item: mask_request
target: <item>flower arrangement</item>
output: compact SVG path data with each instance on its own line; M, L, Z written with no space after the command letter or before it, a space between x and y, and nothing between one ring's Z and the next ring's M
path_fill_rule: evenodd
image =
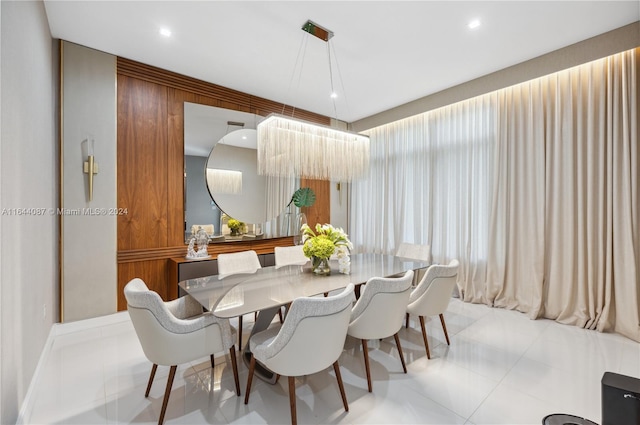
M240 234L242 229L244 229L245 224L242 222L236 219L230 218L227 223L228 226L231 231L231 235L235 236L236 235Z
M304 255L311 259L314 270L323 264L327 266L327 261L334 253L338 256L339 269L340 273L349 274L350 270L350 261L349 254L353 246L347 235L342 228L335 228L329 224L317 224L315 228L315 232L305 223L301 228L303 235L303 251Z

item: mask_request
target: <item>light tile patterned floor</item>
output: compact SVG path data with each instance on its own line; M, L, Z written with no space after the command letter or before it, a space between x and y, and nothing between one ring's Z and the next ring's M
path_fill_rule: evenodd
M545 320L532 321L521 313L465 303L453 298L445 315L452 346L447 346L437 317L427 323L433 359L427 360L418 323L412 321L411 327L400 332L409 373L403 374L393 339L369 342L374 393L367 393L361 349L358 341L348 338L340 360L350 411L344 412L332 369L297 380L298 418L300 424L540 424L543 417L551 413L569 413L600 423L600 379L606 370L640 378L640 344L616 334L603 334ZM115 323L59 334L55 339L33 394L34 407L25 424L114 424L119 423L156 424L169 368L159 368L150 396L145 399L144 394L151 365L144 356L126 312L117 313ZM165 424L290 424L288 396L285 378L274 386L255 379L249 405L243 405L247 368L240 362L241 397L235 397L232 373L222 355L212 371L207 358L179 367L174 383ZM246 323L245 335L250 332L251 323Z

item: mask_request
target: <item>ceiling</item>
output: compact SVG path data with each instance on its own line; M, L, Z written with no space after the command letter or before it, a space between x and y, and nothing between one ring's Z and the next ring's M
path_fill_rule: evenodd
M52 36L120 56L348 122L352 122L639 20L640 1L408 1L74 1L44 0ZM329 44L299 29L309 19L334 32ZM466 26L472 19L480 19L481 25L473 31ZM334 105L330 98L331 80L338 95ZM159 34L162 27L171 30L170 38ZM331 51L332 79L329 70L329 51Z

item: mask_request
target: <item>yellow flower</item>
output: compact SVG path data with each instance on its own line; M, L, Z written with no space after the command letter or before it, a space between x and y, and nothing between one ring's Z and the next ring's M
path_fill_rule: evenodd
M333 254L335 250L335 246L333 242L325 235L320 235L309 239L304 243L303 250L304 255L310 258L312 257L321 258L329 258Z

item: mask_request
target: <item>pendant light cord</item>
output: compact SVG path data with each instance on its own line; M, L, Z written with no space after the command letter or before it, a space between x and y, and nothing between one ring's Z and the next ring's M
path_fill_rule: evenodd
M337 113L336 102L335 100L337 96L334 89L333 78L332 66L331 57L331 48L330 41L327 41L327 53L329 70L330 86L330 95L333 107L335 120L337 121Z
M299 90L306 51L307 41L307 37L303 35L301 39L294 66L289 83L287 98L292 99L291 92L294 81L296 78L296 70L298 70L297 79L295 91L296 96ZM292 101L291 105L292 109L291 117L293 117L296 109L294 104ZM285 115L286 104L284 102L283 105L281 115Z

